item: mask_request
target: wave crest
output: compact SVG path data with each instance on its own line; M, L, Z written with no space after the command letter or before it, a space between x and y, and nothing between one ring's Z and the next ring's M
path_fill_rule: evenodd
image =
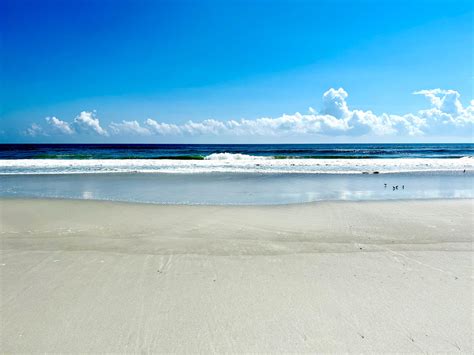
M265 160L272 159L272 157L254 156L238 153L229 153L223 152L225 153L214 153L209 155L204 158L206 160L220 160L218 161L226 160L230 161L241 160Z
M220 153L215 155L208 156L206 160L150 159L90 159L78 160L56 159L34 159L0 160L0 175L23 174L60 174L83 173L187 173L191 174L197 173L301 173L320 174L325 173L340 174L377 172L382 173L411 172L435 172L440 171L461 173L466 172L474 173L474 159L468 158L449 159L444 158L438 159L332 159L275 159L271 157L261 157L239 154Z

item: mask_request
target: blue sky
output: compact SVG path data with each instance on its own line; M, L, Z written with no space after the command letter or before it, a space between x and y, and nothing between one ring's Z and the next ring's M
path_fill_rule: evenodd
M260 0L240 1L50 0L3 0L0 5L1 53L1 113L0 138L5 142L187 142L191 143L342 142L381 142L472 141L473 114L473 6L470 0L393 1L389 0L279 1Z

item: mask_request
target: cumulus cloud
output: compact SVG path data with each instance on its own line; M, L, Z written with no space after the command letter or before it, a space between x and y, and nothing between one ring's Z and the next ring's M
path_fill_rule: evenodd
M331 88L323 94L322 103L322 108L319 112L310 106L308 115L297 112L293 114L284 114L278 117L264 117L251 120L245 119L221 121L210 119L199 122L189 121L178 125L158 122L150 118L144 122L152 132L162 135L253 135L266 136L323 134L330 135L361 135L370 133L381 136L386 135L406 134L411 136L424 134L424 130L427 126L427 118L413 114L407 114L402 116L386 114L377 115L371 111L351 110L346 101L349 95L343 88L335 89Z
M46 117L45 119L49 125L51 125L55 131L56 130L60 133L70 135L74 133L74 131L71 127L70 124L57 118L53 116L54 117Z
M162 135L174 135L181 134L181 130L180 129L177 125L173 124L164 123L160 123L152 119L148 119L144 122L149 128L151 131L157 134Z
M135 120L131 121L112 122L109 126L110 133L120 135L203 136L221 135L248 136L336 135L355 136L365 135L388 136L403 135L416 136L430 134L454 134L472 132L474 121L474 99L466 108L462 105L459 92L452 90L435 89L415 91L414 95L421 95L429 99L430 107L417 112L397 115L387 113L377 114L369 110L365 111L350 108L347 102L349 95L343 88L331 88L323 94L320 112L310 106L307 113L284 114L277 117L264 117L253 119L238 119L224 120L208 119L198 122L190 120L179 124L162 122L149 118L142 123ZM25 134L32 136L43 135L52 132L70 135L86 132L108 137L108 131L101 127L99 120L93 112L82 111L70 124L55 117L45 118L51 130L47 131L36 123L26 130Z
M145 135L149 135L152 133L146 127L142 127L136 120L132 121L126 121L124 120L120 123L114 123L116 122L111 123L109 127L114 134L128 134Z
M348 94L343 88L335 89L331 88L323 94L323 105L321 113L324 115L328 115L333 117L337 119L349 119L351 114L346 101Z
M464 108L460 100L460 95L457 91L451 90L445 90L437 88L439 89L423 90L414 92L415 95L423 95L430 100L432 107L428 109L419 111L419 116L426 119L443 124L445 129L451 125L455 127L468 127L471 129L474 122L474 100L471 100L470 105Z
M104 136L108 136L108 132L104 129L101 126L98 118L96 118L94 112L82 111L79 115L74 118L74 123L80 131L88 133L92 132Z
M412 94L418 95L422 95L428 98L435 109L451 114L457 115L462 112L463 108L460 99L460 95L457 91L451 90L444 90L437 88L439 89L423 90L417 91Z
M34 123L22 133L24 134L24 135L32 137L36 137L38 136L45 135L45 133L41 126L35 123Z

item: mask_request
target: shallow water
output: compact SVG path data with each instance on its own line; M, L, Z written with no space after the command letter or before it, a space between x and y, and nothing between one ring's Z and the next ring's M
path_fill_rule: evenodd
M328 200L377 200L410 199L463 198L474 198L474 172L432 172L430 173L405 173L372 175L356 174L281 174L215 173L193 174L125 174L119 173L111 174L9 175L0 176L0 197L70 198L75 199L89 199L168 204L209 204L254 205L300 203ZM394 185L399 189L393 190Z

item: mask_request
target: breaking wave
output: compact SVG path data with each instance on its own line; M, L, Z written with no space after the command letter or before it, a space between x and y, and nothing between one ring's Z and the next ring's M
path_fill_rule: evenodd
M86 173L185 173L189 174L202 173L294 173L316 174L385 173L412 172L435 172L439 171L458 172L469 172L474 171L474 161L473 157L453 158L427 158L349 159L318 159L310 158L276 159L272 157L253 156L244 154L216 153L201 159L192 160L184 159L103 159L8 159L0 160L0 174L6 175L25 174L63 174Z
M255 156L238 153L214 153L209 155L204 158L206 160L216 160L220 161L224 160L228 161L245 160L264 160L273 159L274 157Z

